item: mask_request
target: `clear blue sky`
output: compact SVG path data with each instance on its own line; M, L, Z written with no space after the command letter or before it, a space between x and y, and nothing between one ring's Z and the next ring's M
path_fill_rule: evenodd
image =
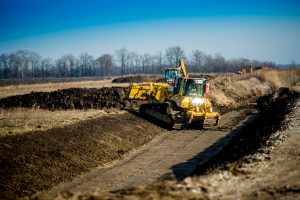
M0 53L9 53L21 49L26 49L38 52L45 57L57 58L63 54L72 53L77 55L83 52L87 52L95 56L99 56L104 53L114 53L117 48L125 47L131 51L135 51L139 53L155 53L159 51L164 52L167 47L175 45L181 46L188 54L195 49L199 49L209 54L221 53L225 58L233 58L244 57L252 59L271 60L277 63L290 63L292 59L300 64L300 0L253 0L249 1L235 0L130 0L23 0L0 0Z

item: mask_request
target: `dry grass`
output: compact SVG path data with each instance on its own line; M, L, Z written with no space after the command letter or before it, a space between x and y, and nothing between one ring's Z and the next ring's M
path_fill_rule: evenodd
M275 88L286 87L290 87L295 86L298 82L299 84L300 70L295 68L294 69L278 70L273 70L255 71L253 74L254 77L256 77L261 80L264 81L271 83Z
M222 76L218 76L218 77L210 81L211 90L210 95L214 103L214 106L226 108L235 109L242 105L253 102L257 97L270 91L270 87L268 84L261 81L254 77L249 79L249 78L244 79L239 75L232 74L230 75Z
M53 83L37 84L33 84L25 85L27 84L19 85L14 85L2 87L0 87L0 98L3 98L16 95L20 95L29 93L33 91L38 92L47 92L54 91L60 89L75 88L73 87L80 88L100 88L104 87L121 86L125 86L123 87L129 86L129 83L111 83L111 80L99 80L95 81L85 81L71 82Z
M91 109L86 111L78 110L51 111L38 109L14 108L15 109L4 110L0 110L0 137L3 136L19 134L25 133L29 131L50 129L56 127L60 127L71 124L74 124L80 121L96 118L101 116L110 114L102 110L95 110ZM113 111L110 113L119 113L122 111Z

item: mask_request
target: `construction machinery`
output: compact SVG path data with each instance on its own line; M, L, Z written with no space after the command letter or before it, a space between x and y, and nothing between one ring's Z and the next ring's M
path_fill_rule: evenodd
M171 128L180 127L191 127L191 125L201 128L213 125L211 124L217 125L220 119L220 113L212 111L212 106L210 100L207 96L209 89L209 84L206 79L198 78L191 78L187 75L185 66L183 60L181 60L178 67L174 68L167 68L165 71L164 82L162 83L147 82L139 83L131 83L128 99L133 100L139 100L143 101L139 108L139 113L143 116L149 116L154 119L158 120Z
M249 65L242 65L241 69L236 73L242 75L243 75L247 73L249 73L251 78L253 70L253 65L251 64Z

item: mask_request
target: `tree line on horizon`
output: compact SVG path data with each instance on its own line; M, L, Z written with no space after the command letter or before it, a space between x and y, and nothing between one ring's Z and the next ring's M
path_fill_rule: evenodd
M230 59L225 59L220 53L216 53L214 56L207 54L200 50L193 50L191 55L187 55L180 46L172 46L167 48L164 53L160 52L153 54L141 54L127 50L126 48L120 48L113 54L104 54L98 57L95 57L87 53L83 53L78 56L74 56L73 54L66 54L57 59L53 60L49 58L43 58L38 53L26 50L18 50L15 52L9 54L5 53L0 54L0 78L5 79L47 78L65 78L88 77L102 77L118 75L135 74L160 74L165 68L178 66L179 60L183 58L188 71L196 73L221 72L235 72L239 70L242 65L248 65L251 63L256 67L261 66L276 67L275 63L271 61L262 62L257 60L251 60L246 58Z

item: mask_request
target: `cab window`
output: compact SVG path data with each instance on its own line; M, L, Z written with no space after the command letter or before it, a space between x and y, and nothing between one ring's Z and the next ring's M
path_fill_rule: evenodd
M188 80L186 84L185 91L185 96L201 96L202 98L203 94L203 83L198 83L193 80Z

